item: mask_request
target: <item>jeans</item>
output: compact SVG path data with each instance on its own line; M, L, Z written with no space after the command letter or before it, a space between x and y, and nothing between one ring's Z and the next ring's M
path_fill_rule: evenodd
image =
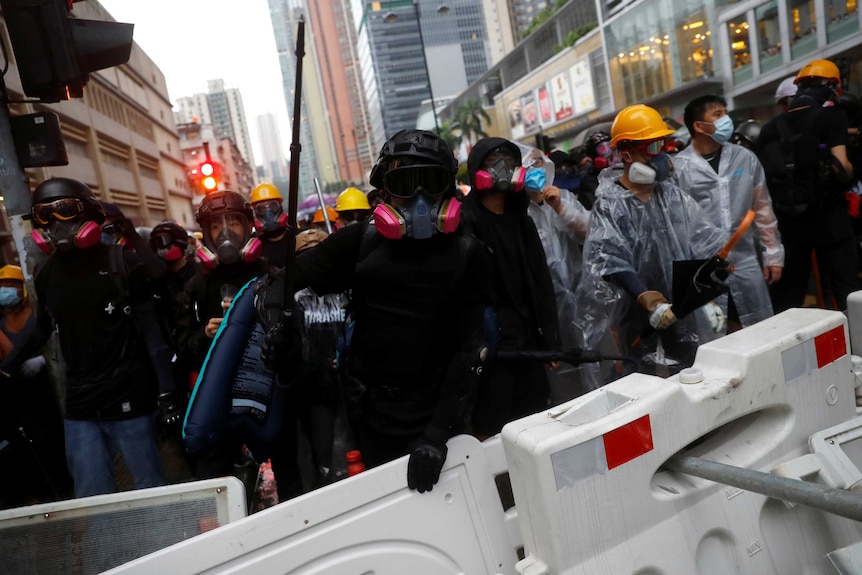
M157 487L164 484L151 415L132 419L112 421L78 420L64 420L67 465L74 482L74 493L76 498L116 492L113 476L113 456L117 451L121 454L137 488Z

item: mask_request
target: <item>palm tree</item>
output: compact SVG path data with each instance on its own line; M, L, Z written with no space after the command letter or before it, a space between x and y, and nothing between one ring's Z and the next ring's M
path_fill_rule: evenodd
M441 121L438 134L441 138L448 143L453 150L457 152L463 140L463 131L458 120L456 119Z
M481 138L489 136L483 129L483 122L490 122L490 118L488 114L484 109L479 99L471 99L464 102L458 109L456 113L456 118L462 130L462 134L466 136L469 147Z

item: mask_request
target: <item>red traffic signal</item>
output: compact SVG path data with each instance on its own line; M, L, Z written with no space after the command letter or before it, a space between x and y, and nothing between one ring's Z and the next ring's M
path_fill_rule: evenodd
M211 161L207 160L201 164L198 169L198 173L200 174L200 185L204 192L207 193L214 191L218 188L220 171L218 165Z

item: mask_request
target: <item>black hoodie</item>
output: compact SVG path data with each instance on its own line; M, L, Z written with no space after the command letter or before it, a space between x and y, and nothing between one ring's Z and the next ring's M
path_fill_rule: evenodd
M560 345L559 329L554 291L543 248L537 231L527 212L529 198L525 192L508 192L503 215L494 214L483 206L479 192L474 189L462 202L462 224L486 245L493 261L493 284L496 295L495 309L500 325L501 349L509 350L524 349L539 349L558 350ZM510 149L520 163L520 150L511 142L502 138L491 137L480 140L471 151L467 161L470 180L475 189L475 176L485 156L500 146Z

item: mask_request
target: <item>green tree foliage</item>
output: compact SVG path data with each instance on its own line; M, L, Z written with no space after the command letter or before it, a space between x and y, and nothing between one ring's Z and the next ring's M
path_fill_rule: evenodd
M490 122L490 118L488 114L484 109L479 99L471 99L464 102L458 109L456 113L456 120L462 132L462 136L467 138L468 143L473 144L479 139L489 135L484 131L483 125Z
M569 32L564 39L562 44L555 47L555 54L565 49L574 45L579 39L587 34L599 25L595 22L587 24Z
M450 145L453 150L457 150L460 146L463 138L463 133L459 121L456 117L455 119L443 121L439 127L439 136Z

